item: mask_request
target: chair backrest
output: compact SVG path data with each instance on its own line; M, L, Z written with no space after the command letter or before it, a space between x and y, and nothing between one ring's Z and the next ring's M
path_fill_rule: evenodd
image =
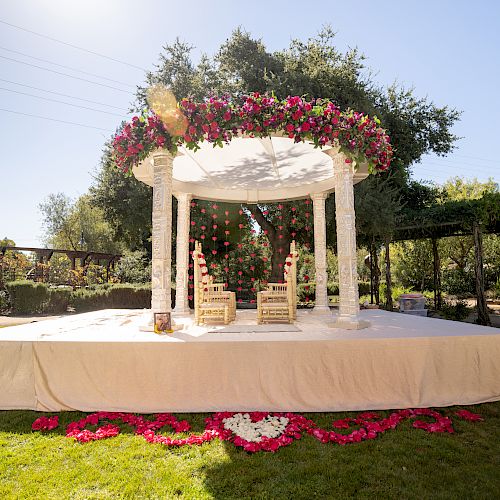
M290 252L285 261L284 275L285 281L288 285L287 296L295 308L296 308L297 304L297 269L298 253L296 249L296 243L293 239L290 245Z
M194 271L194 300L195 318L199 318L199 312L200 306L205 299L205 294L207 290L208 283L210 282L207 265L202 251L201 242L196 241L192 255Z

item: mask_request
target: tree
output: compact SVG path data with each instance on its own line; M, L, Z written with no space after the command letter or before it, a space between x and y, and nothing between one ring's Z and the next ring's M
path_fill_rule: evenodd
M115 167L112 161L109 144L106 144L101 161L101 166L89 191L91 203L101 210L103 218L109 225L113 233L113 239L123 243L128 249L133 251L146 249L151 255L152 205L152 189L132 176L126 175Z
M113 240L113 232L110 225L105 219L101 209L93 205L89 195L84 195L74 202L68 197L62 193L50 194L45 201L40 204L39 208L42 213L45 232L44 239L46 244L56 248L111 253L119 253L121 249L120 245Z
M474 293L475 289L474 282L475 255L474 250L474 236L456 236L442 239L439 247L446 270L444 274L445 280L444 286L450 293ZM499 186L491 179L485 182L480 182L475 178L468 180L457 177L453 177L445 182L439 191L438 201L442 204L452 201L458 202L469 200L478 200L489 195L499 194ZM495 246L500 244L496 237L488 237L486 247L486 252L483 257L486 269L490 270L495 267ZM495 273L487 272L486 286L493 285L495 278ZM493 261L490 257L491 252L493 256Z
M370 264L372 288L372 295L375 295L376 303L379 304L380 286L380 277L381 273L379 268L378 257L379 248L383 245L385 247L386 279L387 290L386 295L386 306L392 310L392 284L389 253L389 245L395 228L397 217L401 209L400 191L389 176L375 176L374 178L363 181L356 186L355 206L357 215L356 229L359 235L359 243L366 246L370 253Z
M191 57L192 46L179 40L163 47L157 70L146 74L146 86L137 88L135 111L147 108L146 88L154 83L162 83L170 87L177 98L192 96L200 100L214 93L245 94L253 91L273 92L280 98L292 95L330 98L342 107L378 115L390 135L395 151L393 174L381 176L390 180L383 187L389 190L408 185L407 167L419 161L423 154L433 152L442 155L452 150L455 138L450 130L460 114L455 110L437 106L426 98L417 98L414 91L395 86L384 88L375 83L366 67L363 55L355 48L342 53L335 46L335 33L328 26L307 41L293 40L288 48L270 52L261 39L256 39L240 28L236 29L213 57L203 55L198 64L194 64ZM137 220L130 221L124 212L134 210L133 206L120 205L120 199L138 200L143 194L135 183L124 184L119 174L115 174L124 191L117 197L117 190L111 188L108 173L108 157L102 166L106 173L97 177L94 194L97 204L105 210L105 217L117 227L138 227ZM266 225L270 239L277 230L275 223L264 215L267 205L246 206L247 212ZM150 222L144 219L143 228L150 227ZM137 214L143 214L142 208L139 204ZM276 254L276 242L270 241ZM292 233L289 226L282 233ZM106 211L106 204L115 207Z
M59 193L51 194L39 205L39 209L42 213L43 219L42 225L45 230L44 240L46 244L53 244L53 239L57 236L65 241L72 250L77 250L78 240L81 235L75 233L69 222L69 217L72 205L71 199L63 193Z
M2 247L15 247L16 245L14 241L6 237L0 240L0 289L2 289L5 282L12 281L19 279L24 279L32 264L25 254L16 250L8 250L4 252L2 251ZM2 297L0 295L0 303Z
M485 195L499 192L499 186L491 177L485 182L478 181L477 178L470 179L466 179L456 176L449 179L443 184L441 191L441 201L456 200L454 201L480 199Z

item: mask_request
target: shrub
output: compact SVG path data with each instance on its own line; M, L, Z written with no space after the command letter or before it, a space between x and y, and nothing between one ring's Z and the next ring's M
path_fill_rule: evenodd
M17 314L32 314L43 313L49 301L49 290L46 284L23 280L24 281L15 281L6 283L6 288L9 294L12 311Z
M146 285L142 286L120 285L116 285L108 289L108 299L110 308L127 308L134 309L147 308L151 307L151 287Z
M458 300L453 304L447 301L443 303L441 311L445 318L450 320L461 321L465 320L468 316L470 312L466 302L462 300Z
M493 294L494 298L499 299L500 297L500 277L499 277L496 282L493 290Z
M111 308L136 309L151 307L151 287L148 285L137 286L124 284L111 285L107 284L75 290L71 295L71 303L76 312L83 312L87 311Z
M68 307L70 302L70 298L72 291L71 287L62 286L60 287L55 287L49 288L49 300L45 308L44 312L55 314L59 314L67 312Z
M125 252L117 264L114 273L121 283L148 283L151 279L151 263L147 260L146 252L142 251L135 251L133 252Z
M9 295L12 314L36 314L45 313L58 314L66 312L70 301L71 287L58 287L50 288L47 284L30 281L16 281L5 284Z
M442 289L449 294L458 295L464 295L475 294L475 279L474 272L466 272L460 269L445 269L442 274Z
M72 292L70 302L76 312L83 312L107 308L106 303L107 289L102 289L81 288Z
M7 290L0 290L0 313L6 312L9 308L10 307L9 300L9 296Z
M306 297L309 296L309 301L311 302L315 300L315 290L316 286L315 282L311 282L307 283L298 283L297 288L297 293L299 302L305 302ZM338 283L334 282L328 282L327 286L327 290L328 296L332 296L339 295L339 287ZM358 284L359 296L367 294L365 293L370 293L370 282L359 282Z
M362 295L370 294L370 282L363 282L359 281L358 284L359 295L361 296Z

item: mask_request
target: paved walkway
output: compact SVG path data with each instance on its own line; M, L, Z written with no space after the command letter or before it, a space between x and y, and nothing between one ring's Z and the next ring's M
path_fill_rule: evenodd
M0 328L19 325L36 322L47 320L60 318L62 315L50 316L49 315L43 316L6 316L0 315Z

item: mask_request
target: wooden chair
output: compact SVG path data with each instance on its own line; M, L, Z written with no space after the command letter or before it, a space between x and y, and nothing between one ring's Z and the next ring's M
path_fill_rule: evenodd
M295 241L291 241L290 252L285 262L284 277L284 283L268 283L267 290L257 293L257 303L258 323L260 324L266 321L285 321L292 323L296 318L297 296L296 288L297 262L298 254L296 250Z
M208 320L221 321L226 324L235 319L236 306L235 295L233 292L224 291L224 285L220 283L213 283L213 277L209 276L208 269L204 256L202 252L201 243L195 241L195 248L192 255L194 271L194 293L195 321L196 325L205 324Z
M235 320L236 316L236 296L235 292L229 291L225 289L225 283L213 283L213 276L209 275L208 292L211 296L223 299L224 301L228 301L229 305L230 315L230 319L231 321Z

